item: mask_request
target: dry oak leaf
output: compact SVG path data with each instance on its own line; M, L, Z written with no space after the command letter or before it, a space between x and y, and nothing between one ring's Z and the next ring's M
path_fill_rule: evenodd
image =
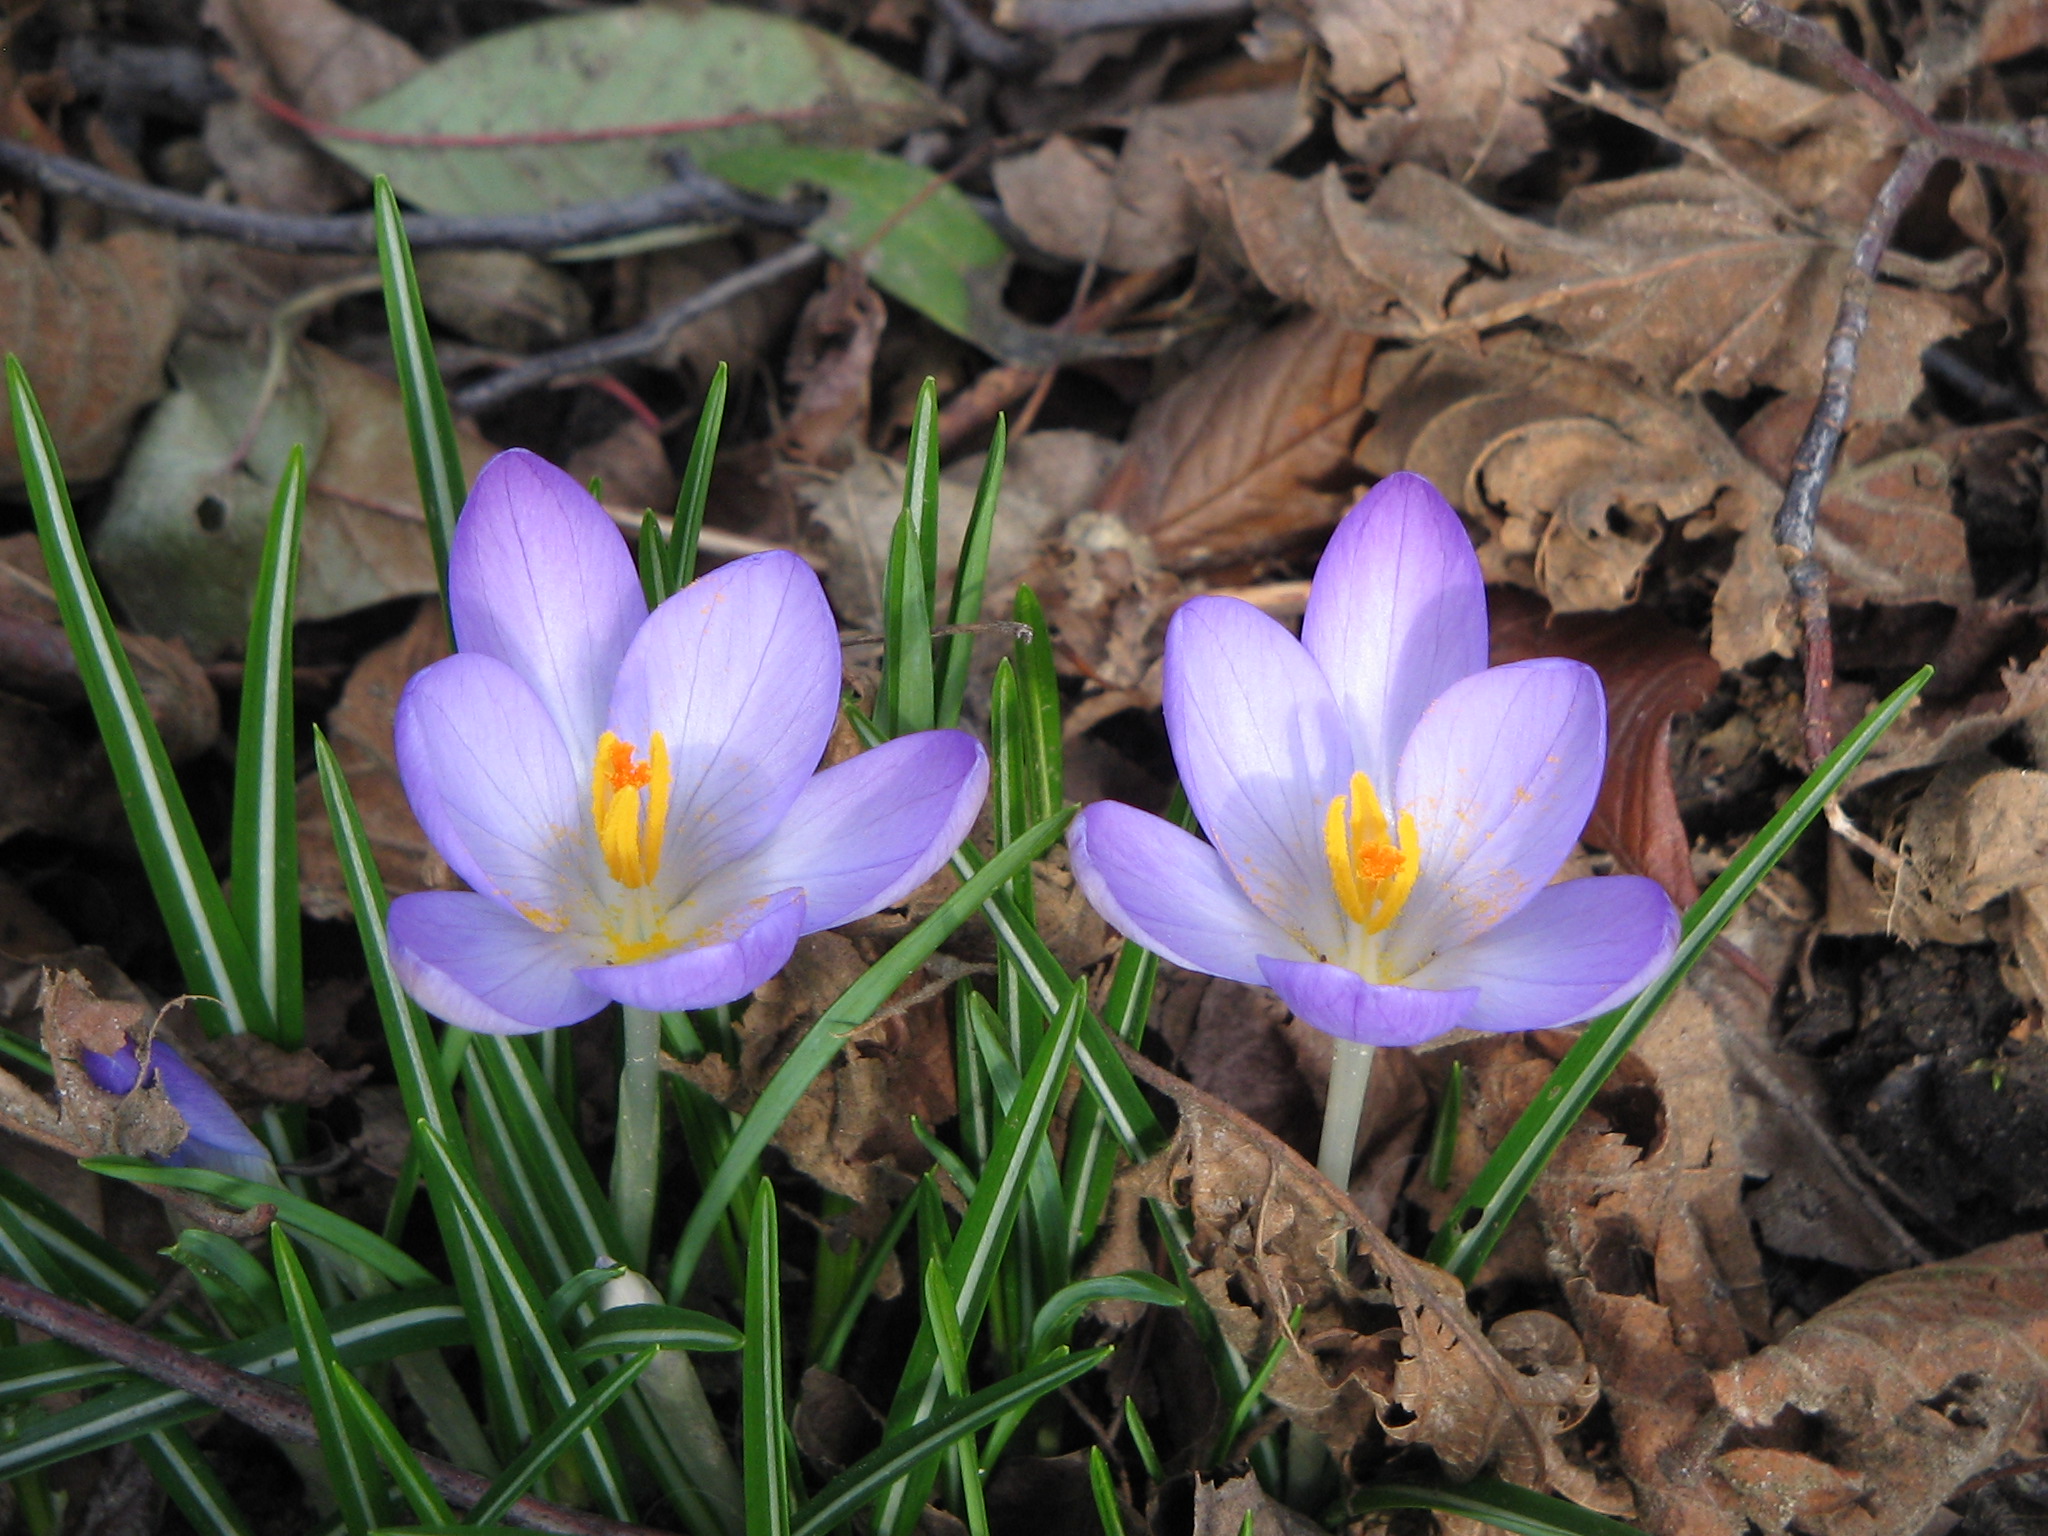
M153 232L123 231L99 242L67 245L45 255L9 220L0 235L0 346L17 356L34 386L66 473L74 483L102 479L118 462L135 414L162 393L164 362L184 307L175 261L175 241ZM19 487L22 475L12 435L0 444L0 487Z
M2034 1457L2043 1451L2043 1404L2048 1401L2048 1238L2027 1233L1964 1256L1873 1279L1800 1325L1777 1344L1714 1373L1714 1398L1741 1430L1724 1436L1709 1465L1743 1512L1766 1530L1802 1529L1818 1536L1907 1536L1922 1529L1959 1485L2009 1454ZM1777 1429L1792 1415L1800 1421L1794 1442Z
M1778 499L1775 487L1728 439L1696 401L1671 401L1636 387L1613 369L1553 353L1528 336L1507 335L1477 352L1444 344L1388 351L1373 366L1365 400L1377 418L1358 446L1358 462L1375 478L1405 469L1422 474L1494 537L1479 550L1488 579L1534 588L1560 613L1619 608L1629 602L1667 524L1689 519L1688 536L1749 527Z
M1515 217L1419 165L1395 165L1365 202L1355 202L1334 166L1310 182L1270 173L1238 173L1224 187L1232 223L1254 273L1278 296L1312 305L1346 326L1394 340L1480 335L1507 325L1535 323L1566 352L1614 364L1658 391L1742 395L1759 386L1793 393L1814 391L1849 257L1846 244L1783 228L1720 174L1691 170L1656 171L1581 187L1564 198L1551 225ZM1921 388L1918 358L1929 344L1963 330L1969 316L1955 300L1887 283L1874 292L1852 413L1855 420L1901 416Z
M1539 656L1565 656L1593 666L1604 684L1608 714L1608 750L1601 792L1582 837L1591 846L1610 851L1625 870L1655 878L1682 911L1700 894L1692 869L1690 840L1679 815L1670 762L1670 727L1674 717L1697 710L1718 688L1722 670L1709 651L1688 632L1649 608L1634 607L1610 614L1553 617L1533 594L1498 588L1489 597L1493 665Z
M1283 1346L1265 1394L1288 1418L1320 1435L1340 1461L1369 1436L1430 1447L1453 1477L1468 1477L1491 1465L1508 1479L1541 1488L1577 1480L1555 1440L1580 1414L1560 1411L1552 1382L1524 1375L1480 1332L1455 1278L1401 1252L1315 1169L1283 1142L1216 1098L1126 1050L1133 1073L1174 1100L1180 1117L1170 1146L1122 1178L1122 1186L1187 1210L1193 1232L1188 1257L1193 1278L1233 1346L1251 1358Z
M1394 160L1417 161L1455 175L1497 178L1520 167L1549 142L1539 107L1546 95L1542 82L1563 76L1581 32L1614 8L1608 0L1443 0L1421 5L1398 0L1313 0L1310 22L1330 53L1330 84L1354 109L1340 112L1336 126L1339 142L1354 156L1374 167Z
M454 877L429 844L412 813L397 772L394 737L395 709L406 682L420 669L450 653L439 603L424 601L405 632L368 653L354 669L325 727L337 761L349 784L385 888L392 896L454 884ZM298 783L297 800L301 906L307 915L326 920L345 920L353 913L317 774L308 774Z
M1150 535L1162 564L1176 571L1238 559L1334 524L1361 481L1351 457L1365 410L1365 382L1378 343L1309 315L1222 350L1138 412L1122 459L1100 494L1098 510L1118 515L1136 531Z

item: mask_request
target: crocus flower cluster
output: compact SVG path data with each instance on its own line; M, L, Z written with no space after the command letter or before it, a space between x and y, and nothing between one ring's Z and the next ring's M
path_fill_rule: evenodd
M1567 659L1536 659L1490 669L1483 577L1457 514L1424 479L1401 473L1378 484L1341 522L1317 570L1300 637L1238 599L1200 596L1178 610L1167 632L1164 667L1165 721L1186 795L1209 841L1125 804L1098 802L1078 817L1069 837L1076 879L1097 910L1127 937L1192 970L1272 988L1300 1019L1343 1040L1373 1046L1412 1046L1457 1027L1508 1032L1580 1022L1633 995L1664 965L1677 941L1678 915L1654 881L1624 875L1550 883L1586 825L1601 783L1606 735L1603 689L1591 669Z
M266 1183L278 1183L277 1172L267 1149L211 1086L168 1041L159 1036L150 1042L148 1072L186 1124L187 1138L175 1151L159 1160L167 1165L196 1167ZM104 1092L123 1096L135 1090L144 1070L133 1043L127 1043L112 1055L83 1048L79 1053L80 1062L93 1082Z
M455 527L448 590L457 651L410 681L395 717L398 766L412 809L433 846L471 889L408 894L393 902L388 927L401 977L416 1001L468 1030L517 1034L575 1023L614 1001L653 1011L709 1007L745 996L787 962L799 936L868 915L905 897L943 864L968 831L986 792L988 763L980 744L958 730L911 734L817 772L840 705L841 665L837 628L818 580L799 557L775 551L715 569L648 613L629 551L603 509L566 474L519 450L487 465Z

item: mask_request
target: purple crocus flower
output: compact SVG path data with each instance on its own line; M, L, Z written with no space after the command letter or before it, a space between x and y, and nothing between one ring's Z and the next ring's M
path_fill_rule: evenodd
M707 574L648 614L629 550L601 507L568 476L527 452L511 451L486 465L457 524L450 556L449 600L458 653L426 668L408 683L395 716L398 768L414 812L431 843L471 890L403 895L392 904L388 925L400 977L417 1002L455 1025L488 1033L525 1033L579 1022L613 1001L651 1011L708 1007L743 997L786 963L799 936L860 918L902 899L938 869L966 835L985 795L989 768L981 745L959 730L906 735L817 773L838 712L842 661L835 622L816 577L797 556L778 551L745 558Z
M202 1076L197 1073L167 1040L159 1036L150 1043L149 1073L186 1124L187 1138L174 1152L158 1160L172 1166L198 1167L268 1184L279 1182L269 1151ZM123 1096L135 1090L143 1070L133 1043L126 1043L113 1055L82 1048L78 1059L94 1083L104 1092Z
M1177 611L1166 634L1164 716L1184 788L1209 842L1122 803L1093 804L1068 835L1078 882L1097 910L1124 935L1188 969L1272 988L1304 1022L1359 1046L1412 1046L1457 1027L1508 1032L1582 1022L1633 994L1664 965L1678 938L1678 917L1660 886L1636 876L1550 881L1577 841L1600 789L1607 729L1602 686L1586 665L1547 657L1489 669L1485 596L1478 562L1455 511L1425 480L1404 472L1380 482L1341 522L1318 568L1300 637L1237 599L1199 596Z

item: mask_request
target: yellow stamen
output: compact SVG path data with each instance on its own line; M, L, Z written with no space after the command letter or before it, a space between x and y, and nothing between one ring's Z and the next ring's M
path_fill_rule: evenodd
M1325 852L1335 894L1347 915L1371 934L1382 932L1393 923L1410 895L1419 872L1419 835L1413 815L1403 811L1399 819L1399 845L1391 840L1388 819L1367 774L1353 773L1348 793L1332 799L1325 815Z
M607 730L600 739L592 769L592 820L608 871L615 880L631 889L649 885L658 871L673 781L666 744L658 731L651 736L649 760L636 760L633 746Z

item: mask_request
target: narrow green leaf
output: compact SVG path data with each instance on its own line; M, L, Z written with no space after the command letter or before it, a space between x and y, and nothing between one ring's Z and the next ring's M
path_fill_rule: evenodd
M0 1167L0 1202L64 1270L71 1291L117 1316L129 1320L154 1302L162 1286L128 1257L58 1204L9 1170ZM208 1332L183 1309L175 1308L164 1315L163 1325L172 1332L195 1336Z
M923 1295L925 1321L934 1336L946 1393L953 1401L969 1396L969 1365L966 1346L959 1328L956 1299L939 1256L933 1255L925 1265ZM970 1536L988 1536L988 1519L974 1436L964 1437L954 1445L953 1455Z
M1064 830L1070 814L1063 811L1041 822L1025 837L1003 849L860 977L811 1027L785 1059L735 1131L726 1159L703 1191L679 1241L668 1281L668 1298L673 1302L681 1298L727 1205L732 1201L743 1173L762 1152L811 1084L839 1053L847 1036L865 1022L965 919L1017 871L1050 846Z
M1050 1296L1040 1309L1031 1329L1030 1358L1043 1357L1055 1344L1063 1344L1080 1316L1095 1303L1110 1300L1129 1300L1151 1305L1179 1307L1186 1303L1181 1288L1156 1275L1138 1270L1075 1281Z
M1838 791L1868 751L1928 683L1933 669L1924 667L1885 700L1821 762L1788 801L1744 847L1686 914L1683 938L1663 975L1629 1004L1590 1022L1445 1220L1429 1251L1429 1260L1469 1285L1554 1152L1622 1059L1746 899Z
M590 1267L578 1272L557 1286L548 1296L545 1304L548 1317L557 1327L567 1330L575 1314L607 1284L628 1272L626 1266L614 1263Z
M929 379L920 393L909 449L902 509L892 531L884 594L882 678L873 720L885 739L932 727L936 722L933 622L935 608L938 469L935 389Z
M468 493L451 412L438 365L410 249L395 194L382 174L375 177L373 192L379 266L387 318L416 475L445 605L448 586L448 561L455 523Z
M743 1346L743 1334L729 1324L701 1312L655 1303L616 1306L600 1313L582 1333L570 1358L581 1362L636 1352L643 1348L684 1350L705 1353L737 1352Z
M385 1488L371 1449L337 1399L328 1367L335 1351L318 1300L282 1226L271 1227L271 1246L278 1284L301 1363L300 1384L310 1404L320 1439L319 1450L346 1529L354 1536L366 1536L386 1518Z
M641 580L644 601L650 610L660 605L674 590L669 584L670 563L665 539L653 510L649 509L643 513L636 547L638 572Z
M1149 1479L1156 1484L1163 1480L1163 1467L1147 1427L1136 1405L1134 1397L1126 1396L1123 1405L1123 1414L1134 1447Z
M155 1430L132 1442L147 1467L193 1528L203 1536L253 1536L253 1527L184 1429Z
M840 1474L800 1509L789 1536L817 1536L837 1526L895 1482L943 1454L960 1439L1084 1375L1106 1361L1112 1351L1104 1347L1071 1356L1062 1356L1010 1377L944 1409L904 1431L890 1435L878 1449Z
M893 1215L880 1237L870 1246L841 1303L840 1308L823 1334L816 1358L816 1365L829 1372L836 1372L843 1352L863 1308L908 1226L915 1210L916 1199L906 1199Z
M1465 1071L1462 1061L1453 1061L1449 1067L1437 1118L1433 1130L1426 1166L1426 1176L1434 1188L1448 1189L1453 1173L1453 1162L1457 1141L1460 1115L1465 1089Z
M745 1284L745 1341L741 1367L741 1414L747 1536L788 1536L792 1498L783 1443L784 1427L781 1344L782 1334L778 1209L772 1186L764 1177L759 1186L748 1247Z
M20 362L8 355L7 377L17 452L52 587L158 908L208 1033L252 1031L269 1037L274 1029L252 961L207 856L87 559L50 432Z
M1101 1105L1094 1095L1078 1099L1071 1114L1066 1162L1061 1175L1067 1210L1067 1242L1070 1264L1094 1242L1109 1200L1117 1162ZM1142 1041L1156 986L1159 957L1141 946L1126 941L1118 957L1102 1014L1107 1033L1136 1049Z
M1117 1495L1108 1462L1099 1445L1090 1447L1089 1470L1091 1490L1104 1536L1124 1536L1124 1528L1118 1506Z
M1219 1461L1228 1459L1235 1450L1237 1442L1256 1414L1266 1388L1284 1356L1291 1333L1300 1326L1301 1309L1297 1307L1285 1334L1275 1339L1266 1356L1231 1408L1216 1442L1213 1459Z
M571 1448L640 1376L655 1359L658 1351L651 1347L630 1358L581 1395L527 1447L525 1451L495 1479L484 1497L470 1511L464 1523L471 1526L489 1524L508 1511L553 1463Z
M726 362L719 362L705 393L691 450L682 478L668 544L669 590L679 590L694 580L710 480L717 452L728 395L729 371Z
M1487 1476L1454 1486L1389 1483L1360 1488L1352 1496L1348 1507L1357 1514L1400 1509L1424 1509L1459 1516L1523 1536L1642 1536L1636 1528L1551 1495L1538 1493Z
M407 1444L375 1399L348 1370L337 1364L329 1364L328 1376L340 1411L351 1420L355 1431L384 1465L398 1489L420 1520L452 1524L454 1516L411 1446Z
M273 1021L275 1043L286 1049L298 1049L303 1037L303 985L301 973L293 681L293 625L301 530L305 510L306 471L304 447L293 447L279 482L262 555L249 628L239 714L234 795L230 906L255 966L258 982Z
M234 1333L245 1336L285 1321L282 1299L269 1272L244 1247L219 1233L191 1226L180 1231L176 1242L163 1253L189 1270L209 1302Z
M947 618L948 626L963 630L980 621L993 531L1006 459L1007 443L1007 419L999 413L958 559ZM943 645L936 722L941 728L958 726L970 672L975 635L957 632L946 637Z
M1026 744L1040 816L1064 802L1063 756L1058 681L1049 628L1042 605L1028 586L1019 586L1012 611L1016 620L1031 629L1030 639L1018 639L1015 648Z

